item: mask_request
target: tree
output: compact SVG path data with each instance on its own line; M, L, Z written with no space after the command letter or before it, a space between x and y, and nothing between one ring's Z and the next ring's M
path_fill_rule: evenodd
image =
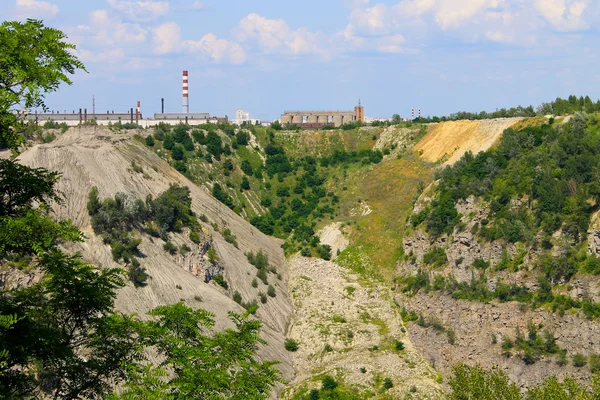
M0 265L7 266L8 257L29 269L36 269L42 273L41 281L30 286L0 288L0 397L5 398L52 398L56 399L107 398L114 385L130 383L124 398L149 398L144 395L136 396L136 384L141 381L144 391L158 393L154 398L267 398L273 384L280 379L273 363L253 360L256 346L262 342L258 334L260 323L235 314L231 316L236 328L204 336L202 332L213 325L212 316L205 311L194 311L182 305L159 308L152 313L159 321L146 322L114 312L116 291L124 285L122 269L99 269L83 261L78 254L66 255L58 245L68 241L82 241L82 233L69 221L52 220L50 204L64 201L55 188L59 173L23 166L12 160L0 160ZM45 93L55 90L61 82L70 83L68 75L84 67L71 52L74 46L63 41L64 33L43 26L41 22L30 20L23 24L16 22L1 24L0 30L0 144L17 149L19 121L12 112L15 105L44 107L43 98ZM183 218L192 218L191 212L185 216L181 212L189 209L189 189L172 186L165 194L151 204L158 207L165 204L172 206L170 214L154 210L164 223L176 229ZM92 190L88 203L89 214L102 223L104 202L100 203L97 190ZM126 197L118 196L106 204L116 216L118 224L124 224ZM166 358L157 368L144 359L144 348L152 345ZM146 280L133 257L130 274L141 284ZM175 379L156 379L161 374ZM152 383L167 391L154 390ZM138 201L134 209L143 211Z
M122 396L123 399L239 399L267 399L272 386L281 380L279 373L275 368L276 362L260 362L255 359L256 346L260 343L265 343L259 336L260 322L256 320L248 320L248 315L229 314L236 329L227 329L221 332L211 332L214 325L214 315L204 310L193 310L181 303L172 306L158 307L149 314L156 319L146 323L141 331L144 344L155 348L164 360L159 367L133 365L133 377Z
M44 100L45 94L55 91L61 83L71 84L70 76L78 70L85 70L84 66L73 53L75 46L65 41L66 35L58 30L44 26L41 21L28 20L24 23L18 22L5 22L0 25L0 84L0 145L9 148L16 148L21 141L18 135L19 122L13 112L16 106L22 107L26 110L37 107L47 110Z
M450 378L449 384L453 391L450 399L455 400L480 399L515 400L520 400L521 396L518 388L514 383L510 382L507 376L503 371L496 369L489 371L484 371L480 366L471 367L461 364L457 364L453 369L453 377Z
M155 145L155 141L153 137L153 136L150 135L146 137L145 142L148 147L153 147Z
M240 186L242 190L250 190L250 184L248 178L244 176L242 179L241 185Z

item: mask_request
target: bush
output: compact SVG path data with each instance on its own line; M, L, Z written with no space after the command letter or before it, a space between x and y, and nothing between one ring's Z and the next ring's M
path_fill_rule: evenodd
M476 258L473 263L473 267L477 268L478 269L487 270L485 269L489 268L490 264L489 262L484 260L480 258Z
M430 265L434 268L438 268L443 266L447 264L448 260L444 249L436 246L431 246L427 252L423 255L423 261L426 265Z
M225 229L223 232L223 236L225 240L229 243L233 244L236 248L238 246L237 242L236 237L231 231L230 229Z
M150 136L150 135L146 137L145 142L147 146L152 147L156 144L155 143L153 136Z
M258 284L256 278L254 278L251 283L251 284L253 288L257 288L258 286Z
M286 350L291 352L295 352L297 351L299 347L299 343L295 340L291 338L287 338L284 343L284 346Z
M227 289L229 288L228 284L225 280L223 276L220 274L218 274L213 277L213 278L215 282L225 289Z
M578 368L580 368L586 365L587 363L587 359L583 354L579 353L576 353L572 358L573 365Z
M257 272L256 276L266 285L268 284L268 278L266 269L262 268L260 269L258 269Z
M267 294L271 297L276 297L276 293L275 288L271 285L269 285L267 290Z
M399 351L401 351L405 349L405 346L403 342L401 341L396 341L395 344L395 349Z
M202 241L201 240L199 233L196 231L190 231L189 235L189 239L196 244L198 244Z
M243 300L241 294L237 291L235 291L232 298L236 303L241 305L243 302Z
M163 246L163 249L167 252L172 255L175 255L177 252L177 248L171 241L167 241Z
M330 260L331 258L331 247L328 245L320 245L319 248L319 257L325 260Z
M328 375L322 378L322 390L327 391L331 391L335 390L338 386L338 385L337 381L333 378Z
M385 378L383 382L383 388L386 390L388 390L394 387L392 380L389 378Z
M146 272L145 268L142 267L140 263L136 258L132 258L130 263L127 268L127 275L130 280L134 285L136 287L143 287L147 285L148 274Z
M267 295L261 292L259 295L260 299L262 304L266 304L268 299Z

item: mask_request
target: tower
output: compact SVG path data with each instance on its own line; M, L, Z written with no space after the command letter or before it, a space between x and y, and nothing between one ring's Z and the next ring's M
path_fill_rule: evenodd
M183 113L185 114L189 114L189 110L188 89L188 71L184 69L183 74Z
M355 115L355 119L356 121L360 121L364 123L364 108L361 104L360 98L357 106L354 109Z

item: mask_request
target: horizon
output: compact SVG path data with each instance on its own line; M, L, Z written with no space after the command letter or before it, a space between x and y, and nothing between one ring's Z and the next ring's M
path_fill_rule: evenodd
M0 6L7 20L42 19L45 25L62 30L77 47L77 54L90 72L75 75L72 86L64 86L46 99L50 109L61 112L81 108L91 110L94 97L97 114L109 111L124 112L140 101L142 114L149 115L160 112L161 98L165 98L165 112L181 112L181 71L189 70L189 111L233 118L237 109L248 111L253 119L273 120L289 109L313 110L352 109L360 98L367 117L388 118L395 114L408 118L412 108L421 109L423 116L440 116L462 111L476 112L531 105L535 106L571 95L600 98L600 77L593 71L598 59L598 30L593 26L600 18L600 5L586 0L537 0L527 4L515 0L497 1L406 0L398 1L341 0L324 4L311 0L297 5L267 0L251 3L235 0L226 5L213 1L174 0L170 1L131 1L113 0L76 3L65 0L16 0Z

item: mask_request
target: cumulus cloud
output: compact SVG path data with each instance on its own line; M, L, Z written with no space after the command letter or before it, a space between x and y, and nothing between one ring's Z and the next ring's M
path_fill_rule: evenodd
M246 60L246 55L241 45L237 43L223 39L219 39L214 34L210 33L205 35L199 41L185 41L185 48L201 57L209 58L218 63L225 62L233 64L243 64Z
M17 19L34 18L42 18L47 19L55 17L59 12L59 7L55 4L50 3L45 1L29 0L17 0L16 3L15 10Z
M108 3L111 8L122 14L129 19L136 21L145 21L143 22L151 21L168 13L169 9L169 1L132 1L112 0L108 0Z
M396 34L398 35L389 36L381 38L378 42L377 46L377 50L384 53L402 53L406 52L404 45L406 41L402 35Z
M495 9L505 0L439 0L439 3L435 17L435 20L442 29L447 29L458 28L463 24L470 21L475 17L479 15L486 9Z
M107 10L95 10L90 13L90 31L94 32L94 40L96 44L104 46L117 45L121 45L140 44L145 42L147 37L147 31L138 24L134 24L124 23L115 18L110 17Z
M285 21L281 19L277 20L265 18L253 12L241 20L235 30L235 36L239 42L255 42L262 51L266 53L300 54L320 54L326 56L327 52L322 46L324 39L320 34L310 32L304 28L293 30L289 27Z
M213 33L208 33L198 40L183 40L181 37L181 30L178 24L174 22L166 22L153 30L153 49L154 53L162 55L172 53L187 53L195 55L202 59L209 59L218 63L227 62L233 64L243 64L246 60L246 55L241 45L237 43L223 39L219 39Z
M546 20L556 29L560 31L574 31L587 29L588 27L584 17L586 9L589 4L589 0L535 0L535 6Z
M173 22L167 22L153 29L153 51L158 54L164 54L179 51L181 47L181 38L179 25Z

